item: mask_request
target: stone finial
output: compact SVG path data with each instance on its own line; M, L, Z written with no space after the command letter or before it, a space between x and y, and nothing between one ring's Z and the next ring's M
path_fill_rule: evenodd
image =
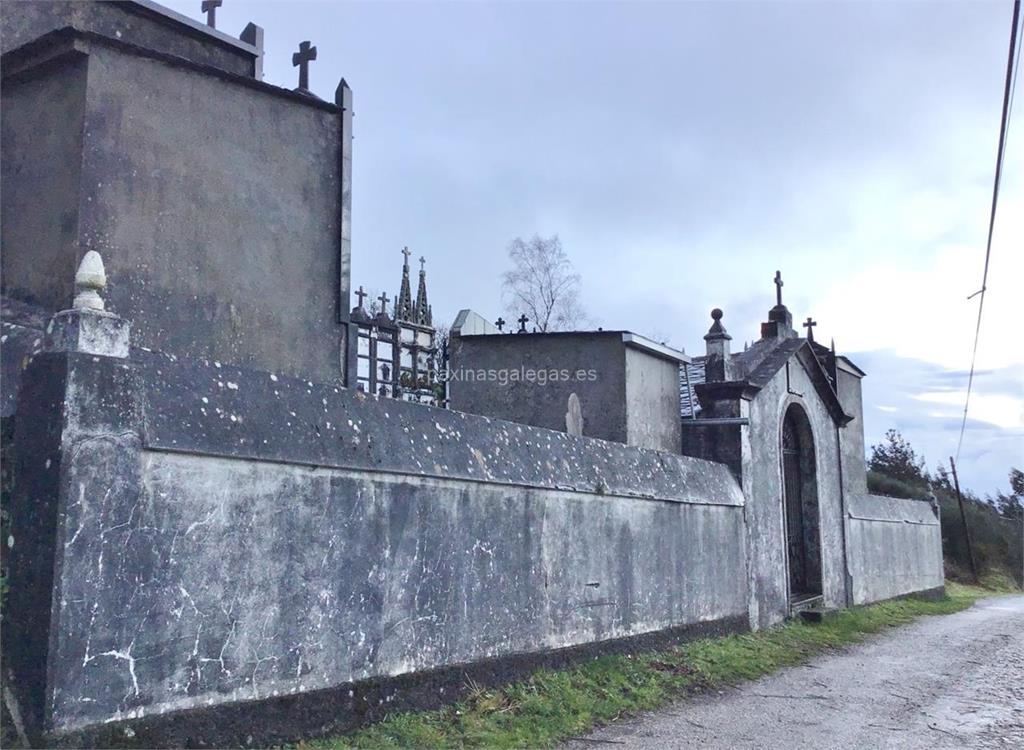
M708 382L729 380L731 375L731 359L730 342L732 337L728 334L721 322L723 315L722 309L716 308L711 311L713 323L709 331L704 337L706 345L705 377Z
M711 316L713 323L708 332L703 338L707 341L716 340L720 339L731 340L732 337L728 334L721 322L723 315L723 310L716 308L711 311Z
M99 293L106 285L106 277L104 265L100 254L94 250L90 250L83 256L75 275L75 283L76 295L73 302L73 308L77 310L97 310L102 312L105 308L105 304Z
M130 323L105 309L105 303L98 292L106 287L106 276L103 261L98 251L90 250L82 258L75 276L75 286L76 292L71 309L60 311L51 318L46 328L47 340L46 349L52 352L71 352L119 358L128 358L130 351Z

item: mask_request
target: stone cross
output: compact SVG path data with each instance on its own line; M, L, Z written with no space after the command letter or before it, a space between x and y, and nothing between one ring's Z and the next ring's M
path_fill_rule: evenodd
M419 260L421 267L421 272L425 270L425 257L421 256Z
M222 6L222 0L203 0L201 4L201 11L207 14L207 25L211 28L216 28L216 9Z
M502 317L499 317L495 322L495 326L497 327L499 331L503 331L503 327L506 323Z
M362 284L358 289L355 294L359 300L359 305L358 303L359 308L363 308L363 302L364 298L369 295L363 290Z
M583 436L583 416L580 402L576 393L571 393L568 398L567 407L567 411L565 415L566 431L569 435Z
M386 292L382 292L381 296L378 298L381 303L381 313L385 315L387 314L386 306L389 300L387 297Z
M782 288L784 284L781 276L781 272L777 270L775 275L774 282L777 288L777 305L780 306L782 305Z
M299 46L299 51L292 54L293 66L299 66L299 90L304 91L309 91L308 78L308 69L310 61L316 60L317 56L317 48L311 45L310 41L302 41Z
M405 256L404 263L407 267L408 264L408 259L411 254L411 250L410 252L407 246L400 252Z
M526 333L526 323L529 322L529 318L525 314L521 314L521 315L517 322L519 322L520 326L519 333Z
M809 341L814 341L813 332L813 327L817 325L817 322L813 321L809 315L807 319L803 324L803 327L807 328L807 337Z
M106 287L106 278L104 265L100 254L94 250L90 250L84 255L76 272L74 281L76 292L72 307L77 310L94 310L101 311L105 310L105 303L98 293Z

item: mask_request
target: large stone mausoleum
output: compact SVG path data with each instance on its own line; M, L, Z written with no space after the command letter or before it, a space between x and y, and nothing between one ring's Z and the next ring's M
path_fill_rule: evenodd
M626 331L507 334L466 310L452 327L452 367L486 373L480 379L450 382L451 410L389 397L358 370L359 305L349 301L353 92L342 79L333 102L319 100L307 88L315 46L297 43L298 89L279 88L262 81L263 30L250 23L238 39L145 1L5 3L2 8L2 381L3 491L12 526L2 543L11 587L4 605L3 666L28 731L52 744L93 745L115 738L151 746L282 742L350 727L404 706L436 706L459 695L468 681L494 685L539 665L562 664L597 653L773 625L794 614L943 589L940 524L930 504L867 494L859 368L794 329L780 286L756 344L733 354L721 311L714 311L704 354L692 357ZM424 290L423 303L400 314L415 336L433 325ZM490 371L546 371L545 385L495 376Z

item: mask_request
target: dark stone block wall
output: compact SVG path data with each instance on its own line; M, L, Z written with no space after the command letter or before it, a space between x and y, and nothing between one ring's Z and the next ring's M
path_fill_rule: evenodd
M287 376L135 350L130 361L79 355L39 354L26 370L18 416L35 414L58 427L46 452L18 442L20 508L31 508L40 483L55 482L44 534L23 515L13 534L24 555L12 578L28 618L19 627L51 621L47 649L29 649L20 654L36 715L54 736L91 730L103 723L323 691L354 683L688 627L739 627L744 623L746 600L742 497L736 482L721 465L391 400ZM32 561L53 573L52 600L20 588ZM35 372L50 389L65 390L64 401L34 392ZM38 370L62 367L63 381Z
M107 308L132 321L134 342L143 347L277 370L325 381L343 381L348 300L347 259L342 244L342 111L336 106L214 68L86 32L65 29L4 55L2 146L3 294L54 312L71 304L71 281L80 256L92 248L102 253L108 273Z

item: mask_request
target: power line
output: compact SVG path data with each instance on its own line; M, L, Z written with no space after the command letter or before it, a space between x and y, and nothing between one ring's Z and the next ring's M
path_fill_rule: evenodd
M978 312L966 398L956 455L959 458L965 431L976 363L976 359L985 295L987 288L987 279L1003 164L1010 109L1015 80L1017 36L1020 11L1020 0L1015 0L1011 26L1011 32L1007 63L996 165L982 282L980 290L969 297L979 296Z

